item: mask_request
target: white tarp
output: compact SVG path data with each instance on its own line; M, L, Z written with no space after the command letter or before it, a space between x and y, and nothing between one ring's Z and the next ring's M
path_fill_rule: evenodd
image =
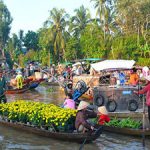
M134 67L132 66L136 63L135 62L134 60L105 60L100 62L92 64L91 63L91 67L97 71L106 70L111 69L109 70L114 69L130 69Z
M71 66L80 66L81 64L81 62L76 62L76 63ZM82 62L82 64L85 64L85 62Z

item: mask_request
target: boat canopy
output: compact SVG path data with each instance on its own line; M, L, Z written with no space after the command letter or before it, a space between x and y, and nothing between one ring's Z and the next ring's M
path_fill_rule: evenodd
M103 59L100 58L86 58L82 60L89 61L99 61Z
M107 70L115 70L126 69L130 69L134 67L132 66L136 63L135 62L134 60L106 60L96 63L91 64L91 66L94 70L98 71Z
M77 62L71 66L79 66L83 64L85 64L85 62Z

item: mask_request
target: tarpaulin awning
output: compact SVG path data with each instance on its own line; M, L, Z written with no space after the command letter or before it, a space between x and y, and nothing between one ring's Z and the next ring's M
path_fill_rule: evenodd
M112 70L115 69L113 70L120 69L130 69L134 67L132 66L136 63L135 62L134 60L106 60L96 63L91 64L91 67L97 71L106 70Z

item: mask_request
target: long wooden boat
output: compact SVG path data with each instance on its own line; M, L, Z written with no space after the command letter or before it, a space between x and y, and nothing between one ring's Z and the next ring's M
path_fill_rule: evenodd
M5 94L20 94L25 92L30 89L29 88L29 87L24 87L26 88L16 89L10 89L6 90Z
M109 126L103 126L103 130L109 132L120 134L124 135L135 136L140 136L145 135L146 136L150 136L150 129L146 130L148 129L142 130L144 129L138 129L124 128L115 127Z
M90 134L88 133L72 133L58 132L54 132L43 129L33 127L28 125L16 123L7 122L2 120L0 120L0 125L3 125L8 127L12 127L16 129L23 130L21 131L26 131L30 133L36 134L42 136L56 139L66 141L70 141L74 142L83 143L85 139L86 141L86 143L88 143L97 139L100 135L102 133L103 127L99 127L96 131Z
M29 89L34 89L38 87L41 82L45 80L46 79L38 79L40 80L35 80L31 81L28 83L29 87Z
M39 81L31 81L29 84L29 89L34 89L38 87L40 83Z

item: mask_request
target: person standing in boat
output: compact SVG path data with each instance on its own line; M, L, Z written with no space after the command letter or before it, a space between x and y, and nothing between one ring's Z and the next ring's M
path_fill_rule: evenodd
M19 89L23 88L23 79L24 81L22 74L22 73L23 72L19 71L16 77L17 85L18 90Z
M6 88L7 88L6 84L6 80L4 76L3 77L3 72L4 71L0 70L0 102L2 103L6 103L7 101L5 94Z
M138 91L134 91L134 93L139 94L146 94L146 104L148 107L148 113L149 125L150 123L150 74L149 76L143 77L147 80L147 84L142 90Z
M75 127L77 131L83 133L89 130L92 131L94 130L94 126L88 122L88 119L91 118L95 118L97 117L97 113L93 112L95 111L90 111L86 108L90 105L89 103L84 101L80 101L79 105L77 109L78 111L76 117L75 123Z
M139 78L139 77L137 73L137 69L135 68L133 68L131 74L130 75L129 84L135 86L138 84Z
M105 123L110 121L110 119L108 115L108 113L105 106L101 106L99 107L98 108L98 113L99 111L98 116L99 114L98 122L100 125L104 125Z
M35 67L33 63L30 63L29 68L29 74L30 72L29 76L30 76L34 75Z

